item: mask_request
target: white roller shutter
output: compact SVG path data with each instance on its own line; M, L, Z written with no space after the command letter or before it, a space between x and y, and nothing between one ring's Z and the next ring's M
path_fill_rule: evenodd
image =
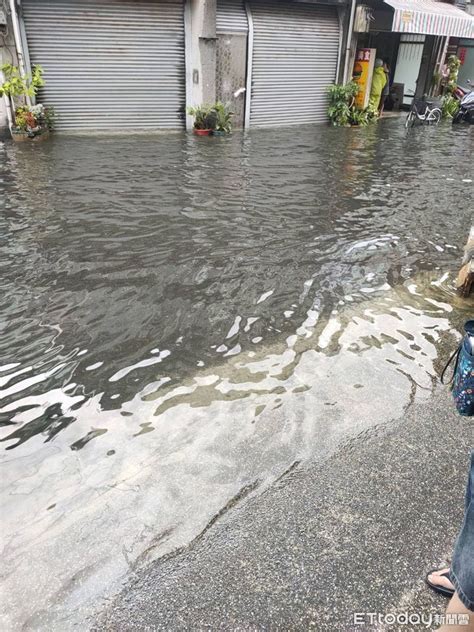
M247 17L244 2L244 0L217 0L216 7L216 29L217 33L247 33L248 29Z
M339 22L336 8L322 5L283 1L278 3L262 0L256 0L250 3L253 20L253 43L252 84L250 115L250 126L276 126L327 121L327 86L335 81L339 44Z
M46 85L38 97L42 102L55 106L58 115L57 128L61 130L84 129L159 129L180 128L184 127L185 85L184 31L183 0L23 0L22 5L31 63L44 66Z

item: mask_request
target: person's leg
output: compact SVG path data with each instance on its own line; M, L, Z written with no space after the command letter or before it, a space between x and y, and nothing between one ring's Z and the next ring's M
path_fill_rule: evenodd
M454 632L458 630L467 630L474 632L474 566L473 562L474 554L474 450L471 454L471 464L466 492L466 509L463 524L455 546L451 568L450 577L456 591L448 606L446 613L446 620L440 631L445 632ZM451 626L450 617L454 620Z
M378 111L379 109L379 117L381 117L383 112L385 99L385 96L382 94L379 104Z
M474 632L474 612L467 609L458 596L456 592L450 601L446 610L445 621L441 628L439 628L438 632Z

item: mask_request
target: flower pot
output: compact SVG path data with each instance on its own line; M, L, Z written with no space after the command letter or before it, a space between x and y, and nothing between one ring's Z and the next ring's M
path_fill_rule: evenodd
M45 130L40 133L33 136L29 136L27 132L21 131L12 131L11 133L12 139L16 142L40 142L45 140L49 138L50 134L49 130Z
M193 133L199 136L209 136L212 132L214 130L210 129L196 129L196 127L193 131L195 132Z
M226 134L226 132L221 130L214 130L213 133L214 136L225 136Z

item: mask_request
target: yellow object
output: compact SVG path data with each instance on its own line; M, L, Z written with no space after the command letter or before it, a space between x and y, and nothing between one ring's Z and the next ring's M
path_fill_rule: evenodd
M387 78L383 67L378 67L374 69L371 87L369 102L369 106L374 109L378 110L383 90L387 82Z
M364 48L366 49L358 49L353 71L353 80L359 85L359 92L355 98L355 105L360 109L364 109L368 104L369 95L371 84L372 72L376 54L376 49Z

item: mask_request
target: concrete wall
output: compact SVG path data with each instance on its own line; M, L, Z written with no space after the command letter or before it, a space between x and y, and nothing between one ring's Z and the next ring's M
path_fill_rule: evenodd
M216 96L216 0L186 0L185 10L186 38L186 105L191 106L215 102ZM187 128L192 128L192 119L187 116Z
M216 95L217 99L230 106L234 114L233 119L233 128L243 128L244 124L244 120L245 98L243 94L235 98L234 93L241 88L246 86L247 62L247 33L225 33L219 35L217 42L216 83Z

